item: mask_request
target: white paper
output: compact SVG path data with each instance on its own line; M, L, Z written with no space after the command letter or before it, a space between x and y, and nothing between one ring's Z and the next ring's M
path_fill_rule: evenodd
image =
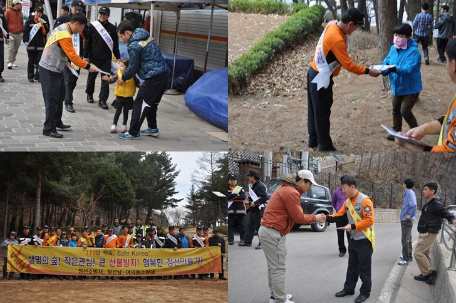
M115 74L117 74L117 70L118 71L120 67L118 63L114 61L111 61L111 72Z
M251 198L253 202L257 201L259 198L253 190L252 191L251 184L249 184L249 192L250 198Z
M400 134L392 129L384 125L381 125L388 133L395 137L406 140L406 141L418 146L422 146L425 147L430 146L426 144L421 142L421 141L411 138L405 136Z
M233 201L228 201L228 208L230 208L231 204L232 206Z
M240 186L236 186L232 191L233 193L238 194L239 194L242 189L242 187Z
M373 69L381 71L388 69L395 66L396 65L373 65L369 67L369 69Z

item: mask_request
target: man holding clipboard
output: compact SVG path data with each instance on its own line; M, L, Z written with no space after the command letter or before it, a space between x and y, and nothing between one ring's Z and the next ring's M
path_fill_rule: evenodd
M241 229L240 233L240 237L241 241L244 241L245 231L246 233L245 220L245 208L244 204L245 196L245 192L243 188L237 185L237 176L234 174L229 174L228 179L229 179L228 190L228 239L229 245L234 245L234 226L237 219Z
M108 72L111 70L112 55L113 53L115 58L120 59L117 30L116 26L112 24L108 21L110 14L110 9L103 5L99 10L99 20L90 23L89 27L90 35L84 46L84 60L93 64L99 67L101 71ZM99 97L98 106L104 109L108 109L106 102L109 97L109 83L105 81L101 80L101 87ZM93 73L88 75L86 91L87 97L87 102L92 103L94 102L93 95L95 88L95 83L98 73Z

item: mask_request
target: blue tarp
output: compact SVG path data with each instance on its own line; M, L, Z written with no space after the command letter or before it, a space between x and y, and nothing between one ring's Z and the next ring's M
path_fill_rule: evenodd
M227 131L228 131L228 68L224 68L206 73L191 86L187 91L184 97L186 104L194 113L213 124Z

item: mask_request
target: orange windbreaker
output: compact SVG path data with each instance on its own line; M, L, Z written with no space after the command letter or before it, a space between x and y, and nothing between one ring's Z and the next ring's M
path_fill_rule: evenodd
M80 58L79 54L76 53L73 44L71 36L70 38L64 38L57 41L61 47L62 49L69 59L72 62L77 66L84 69L87 68L88 63ZM68 23L66 23L66 25L70 30L70 34L74 34L73 33Z
M356 229L356 231L361 231L366 229L373 225L374 221L374 210L373 203L369 198L365 198L362 203L362 214L363 214L361 222L355 223ZM347 211L346 207L346 203L344 201L344 203L338 212L332 215L332 217L336 217L343 216ZM359 193L359 190L357 194L351 201L352 205L354 205L358 197ZM366 206L370 206L367 209ZM370 211L366 212L366 209Z
M448 129L448 133L447 134L443 134L443 145L441 146L437 146L439 145L434 146L431 151L434 152L445 152L449 151L454 152L456 151L456 118L455 116L452 120L450 125ZM456 113L456 95L449 109L450 117L452 112Z
M43 240L43 246L49 246L50 243L51 244L55 246L57 245L58 238L56 235L55 239L48 244L49 243L47 243L50 238L54 237L55 236L47 235L46 235Z
M107 239L111 236L107 235L104 237L103 244L103 248L114 248L118 247L118 237L112 240L107 244L106 245Z
M118 247L123 248L125 248L125 246L128 236L130 236L129 234L125 235L121 234L117 239L118 239ZM130 240L128 244L127 247L128 248L132 246L133 246L133 238L131 235Z
M270 227L275 229L283 235L287 235L293 227L295 223L306 224L316 222L316 217L312 214L304 214L301 204L301 196L302 192L290 185L282 182L282 186L277 189L270 198L262 219L261 220L261 226Z
M366 67L355 64L350 58L347 51L347 45L344 38L344 34L337 24L334 24L327 27L323 40L323 50L328 61L328 55L330 51L341 65L334 70L333 75L334 77L338 75L342 67L351 72L358 75L365 74L366 70ZM315 71L319 71L315 63L315 58L314 56L311 66Z

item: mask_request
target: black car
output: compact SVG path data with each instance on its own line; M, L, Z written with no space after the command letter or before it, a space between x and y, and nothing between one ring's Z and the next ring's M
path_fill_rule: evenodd
M323 213L327 215L333 214L333 208L331 202L331 197L330 193L329 188L319 185L312 185L309 191L301 195L301 204L304 214L315 214ZM281 182L279 178L274 178L265 182L267 189L268 199L271 197L275 190L281 186ZM316 223L310 224L313 231L322 232L326 229L329 224L328 222L323 223L315 222ZM302 224L295 224L294 229L298 229Z

